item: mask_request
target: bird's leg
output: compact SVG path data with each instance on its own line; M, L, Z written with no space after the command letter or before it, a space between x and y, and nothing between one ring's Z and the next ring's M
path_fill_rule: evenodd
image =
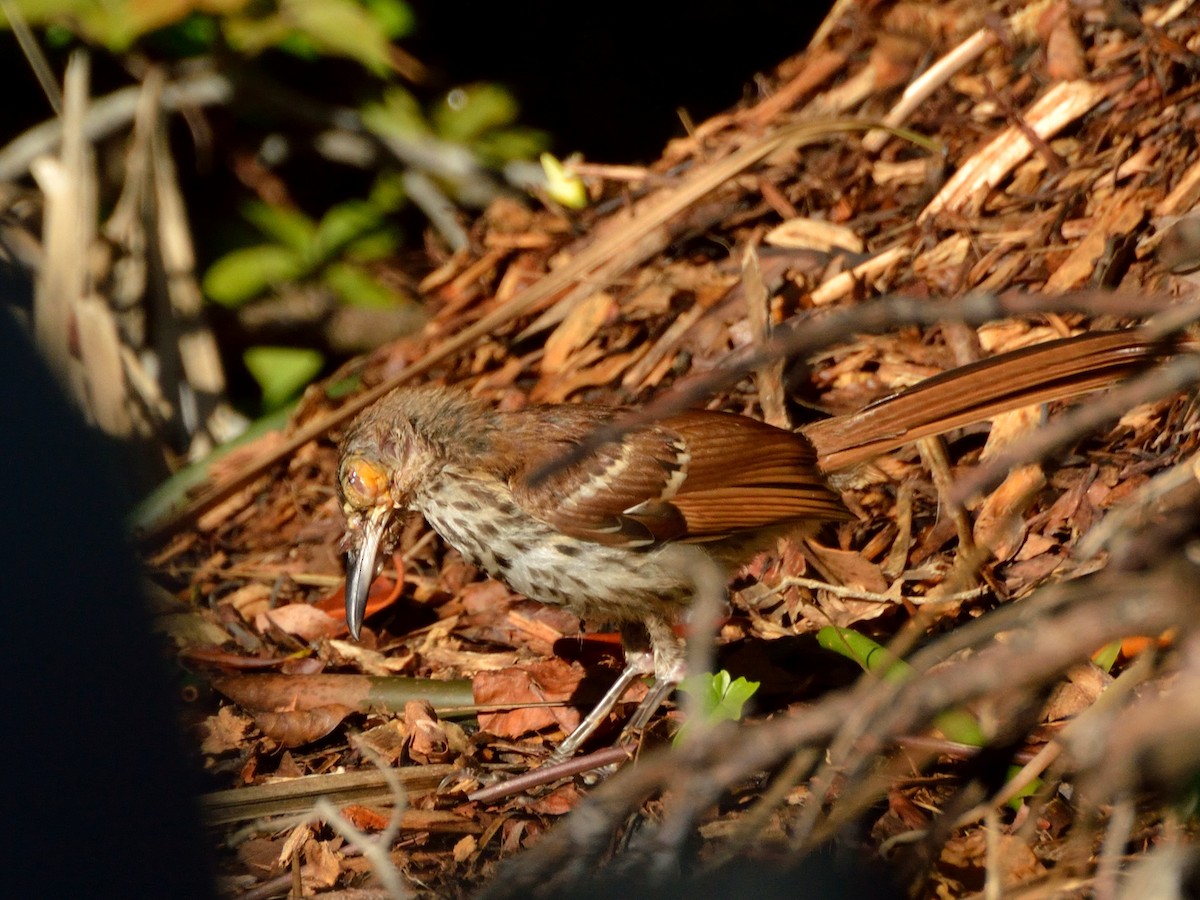
M618 743L637 741L650 719L686 674L684 646L682 641L676 636L670 622L664 618L653 617L644 622L650 641L653 658L653 669L656 679L654 687L638 706L622 733Z
M638 678L656 672L657 653L653 647L653 637L647 645L646 632L639 624L622 625L621 635L626 661L626 665L614 683L590 712L549 757L547 764L552 765L568 760L602 723L627 689Z

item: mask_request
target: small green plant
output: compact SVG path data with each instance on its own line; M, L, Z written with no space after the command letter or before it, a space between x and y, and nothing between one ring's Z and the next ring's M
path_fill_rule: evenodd
M725 721L740 721L746 704L759 688L760 683L746 680L742 675L733 680L727 671L723 670L716 673L703 673L686 678L679 686L679 690L699 696L701 702L700 707L705 722L710 726ZM675 737L676 746L685 740L692 723L684 724Z
M232 309L259 297L277 285L316 280L335 293L341 301L353 305L380 307L397 306L409 300L372 276L367 264L386 258L396 249L401 237L386 217L404 202L395 176L381 176L367 200L346 200L333 206L317 221L298 210L252 200L243 207L243 216L269 241L231 251L212 263L203 279L203 290L211 300Z

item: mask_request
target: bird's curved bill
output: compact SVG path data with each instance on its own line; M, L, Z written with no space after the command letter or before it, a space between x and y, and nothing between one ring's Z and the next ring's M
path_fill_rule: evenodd
M392 510L382 506L377 506L364 516L355 539L347 554L345 600L346 621L351 635L358 640L362 622L365 614L370 586L373 582L381 544Z

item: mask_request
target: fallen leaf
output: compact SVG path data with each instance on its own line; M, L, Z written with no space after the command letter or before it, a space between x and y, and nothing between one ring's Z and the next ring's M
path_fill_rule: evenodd
M216 755L241 749L248 730L252 723L250 718L239 713L230 706L222 706L215 715L208 717L201 725L204 732L204 737L201 743L201 749L203 753Z
M474 680L475 702L480 705L509 705L516 707L526 703L542 703L546 701L565 701L571 698L583 677L583 669L556 658L551 658L531 664L511 667L495 672L479 673ZM517 708L501 712L479 713L480 729L500 737L518 737L556 725L566 733L578 726L580 718L578 709L565 705Z

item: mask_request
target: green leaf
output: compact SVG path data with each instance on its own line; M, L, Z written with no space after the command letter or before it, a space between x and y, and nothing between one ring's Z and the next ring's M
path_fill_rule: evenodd
M295 280L305 273L306 267L293 251L276 244L269 244L235 250L221 257L210 266L203 279L203 291L210 299L227 307L236 307L258 296L274 285Z
M316 223L302 212L288 207L267 204L259 201L252 201L245 204L242 210L243 217L265 234L293 250L299 256L307 256L312 253L318 230Z
M350 200L338 204L326 212L317 228L315 241L317 253L322 260L332 257L349 244L367 233L380 227L383 222L382 214L373 204L364 200Z
M547 192L554 201L570 209L581 209L587 206L588 199L587 190L581 178L568 172L561 162L550 153L541 153L540 161L547 178Z
M296 30L319 48L331 53L353 59L377 75L386 76L391 70L390 60L391 48L390 41L381 21L368 10L353 0L280 0L280 9Z
M724 721L740 721L746 704L760 686L760 682L752 682L740 676L734 681L726 670L715 673L704 673L686 678L679 686L679 690L697 695L700 699L700 708L707 724L714 724ZM684 740L689 729L686 723L675 737L676 745Z
M282 16L276 13L260 17L238 16L228 16L222 22L222 31L226 40L231 47L247 55L255 55L271 47L280 46L293 32L290 23Z
M371 308L394 308L405 303L406 298L379 281L362 268L348 263L334 263L327 267L322 274L322 280L349 305Z
M275 409L283 405L316 377L323 367L324 358L320 352L305 348L259 346L248 348L243 355L244 364L261 387L264 408L268 410Z
M1008 802L1008 806L1015 811L1019 811L1024 802L1024 798L1031 796L1037 792L1041 787L1043 783L1040 778L1035 778L1028 784L1019 790ZM1010 781L1018 775L1024 767L1015 764L1008 767L1006 781Z
M403 174L397 171L390 171L379 174L372 186L367 200L384 214L397 212L407 203L407 195L404 187Z
M981 747L985 745L986 739L977 717L968 710L962 708L946 709L937 715L933 721L935 726L948 740L974 747Z
M452 142L469 143L491 129L513 124L518 114L518 105L512 95L500 85L483 83L453 89L433 108L431 116L435 132L441 137Z
M351 261L362 263L376 261L394 256L401 242L401 237L397 229L382 229L357 239L345 249L344 257Z
M327 397L332 400L338 400L348 396L358 390L362 384L362 379L361 374L354 374L342 378L333 382L327 383L325 389Z
M417 99L406 89L393 85L384 92L381 102L365 104L360 111L364 127L378 135L408 140L433 134L425 118L424 113Z
M416 18L408 5L400 0L363 0L363 4L385 35L394 40L412 34L416 26Z
M1103 647L1093 655L1092 659L1095 664L1106 673L1110 673L1117 660L1120 655L1122 648L1122 641L1118 639Z

